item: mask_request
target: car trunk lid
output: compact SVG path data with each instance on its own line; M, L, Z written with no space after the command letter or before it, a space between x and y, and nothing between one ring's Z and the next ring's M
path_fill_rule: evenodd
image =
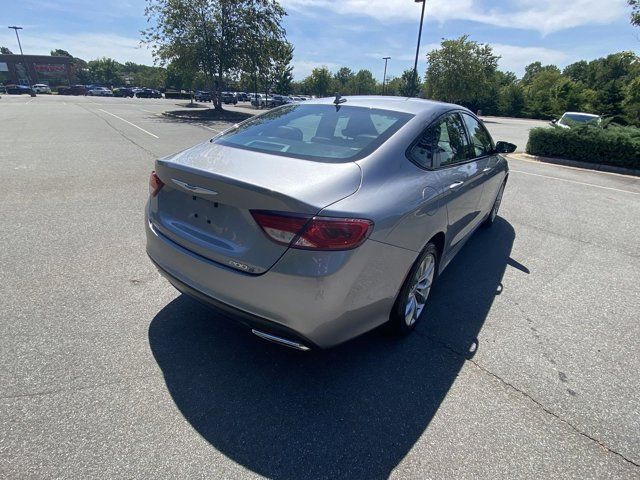
M313 216L325 207L354 193L359 187L361 179L360 168L354 162L327 163L256 152L207 142L165 159L156 161L156 173L165 185L150 201L150 220L161 233L184 248L225 266L253 274L265 273L288 248L269 240L249 212L252 210L267 210Z

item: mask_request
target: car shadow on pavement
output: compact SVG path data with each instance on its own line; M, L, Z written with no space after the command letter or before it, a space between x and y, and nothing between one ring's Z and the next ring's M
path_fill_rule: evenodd
M444 272L434 287L427 315L415 334L401 340L390 339L378 332L373 332L328 351L301 353L261 341L244 330L218 320L212 311L183 295L175 299L156 315L149 328L151 350L163 373L170 394L183 415L198 433L220 452L244 467L266 477L280 479L320 478L386 478L412 448L434 416L465 362L478 348L477 337L496 295L502 291L502 281L515 237L512 225L499 217L491 230L477 232Z

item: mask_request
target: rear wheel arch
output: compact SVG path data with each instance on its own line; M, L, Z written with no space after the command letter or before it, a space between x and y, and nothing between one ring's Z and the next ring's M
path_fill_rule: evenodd
M414 260L405 274L402 279L402 283L398 286L398 290L396 293L396 297L398 296L402 287L405 283L407 279L414 267L429 245L432 244L436 247L437 253L437 261L439 267L443 255L445 243L445 233L441 231L431 237L423 246L417 254Z
M427 242L414 261L405 276L402 283L399 287L394 304L389 315L389 319L384 325L384 330L390 333L403 336L407 334L414 329L415 323L420 317L433 283L436 279L445 239L444 233L440 232L435 235ZM413 312L409 314L412 318L411 324L407 324L407 310L409 307L405 300L407 293L411 294L415 288L412 289L412 283L416 281L415 276L420 275L422 264L426 262L429 257L431 257L431 275L428 281L428 289L424 298L424 302L417 313ZM413 295L413 304L415 307L417 297Z
M432 243L436 246L438 253L438 260L441 260L443 256L445 244L445 232L439 232L433 236L427 243L423 249L426 248L427 244Z

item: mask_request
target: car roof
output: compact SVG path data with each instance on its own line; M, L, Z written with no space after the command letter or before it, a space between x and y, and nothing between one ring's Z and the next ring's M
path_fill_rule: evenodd
M566 112L562 115L573 114L578 115L582 115L594 117L595 118L600 116L596 114L587 113L583 112Z
M344 96L340 99L347 101L340 105L347 106L354 106L383 109L413 114L418 115L427 113L431 114L436 113L443 113L450 110L456 109L468 111L465 107L453 104L442 102L411 97L379 96ZM314 104L333 104L335 97L326 97L308 100L305 104L309 105Z

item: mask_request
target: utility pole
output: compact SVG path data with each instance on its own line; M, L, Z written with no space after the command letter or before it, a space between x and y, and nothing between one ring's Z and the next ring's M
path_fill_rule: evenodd
M18 31L19 30L23 29L23 27L15 26L11 26L7 27L10 29L14 29L17 39L21 55L22 56L23 56L23 52L20 41Z
M417 94L417 80L418 76L417 71L417 66L420 46L424 15L426 3L426 0L413 0L417 3L422 3L422 7L419 30L417 46L416 51L412 84L412 92L414 96Z
M15 32L19 47L21 56L22 64L24 66L27 77L27 81L29 82L29 90L32 97L36 96L32 89L32 86L28 67L24 59L24 55L19 37L18 30L22 30L24 27L14 26L7 27L14 30Z
M386 92L385 88L386 86L386 78L387 64L388 60L392 57L390 57L386 56L388 57L383 57L383 59L385 62L383 78L383 96Z

